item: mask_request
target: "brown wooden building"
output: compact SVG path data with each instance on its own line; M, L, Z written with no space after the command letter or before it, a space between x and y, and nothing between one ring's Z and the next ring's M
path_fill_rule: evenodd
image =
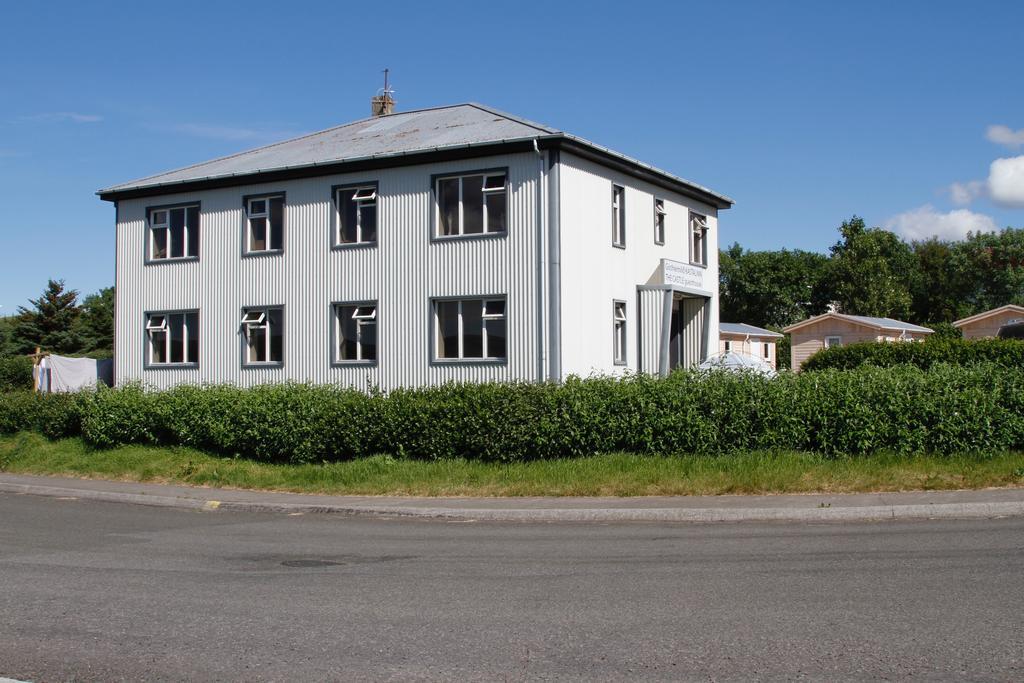
M889 318L883 318L851 315L838 313L827 313L807 319L782 330L791 335L791 366L794 371L798 371L804 362L812 355L821 349L833 346L869 341L921 341L928 335L932 333L931 329Z
M996 337L1000 327L1010 323L1024 321L1024 307L1016 305L1009 304L956 321L952 324L961 330L965 339L990 338Z

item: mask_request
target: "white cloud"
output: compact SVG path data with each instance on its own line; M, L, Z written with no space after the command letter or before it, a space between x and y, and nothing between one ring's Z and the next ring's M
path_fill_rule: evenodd
M965 238L968 233L991 232L997 230L996 224L991 217L964 209L959 209L944 213L939 213L929 204L891 217L885 224L886 228L899 234L907 241L924 240L934 237L946 240L960 240Z
M986 137L989 141L1012 148L1018 148L1024 144L1024 129L1014 130L1004 125L990 125L986 131Z
M992 201L1003 206L1018 207L1024 207L1024 156L997 159L991 163L987 185L987 191Z
M168 129L176 132L198 137L232 141L273 141L291 138L302 134L291 131L284 131L262 130L238 127L187 123L170 126Z
M983 181L973 180L964 183L954 182L949 186L948 191L954 204L961 206L967 205L971 203L976 199L984 194L986 190L986 186Z
M49 112L26 117L23 117L27 120L46 121L71 121L77 123L93 123L102 121L104 117L97 115L85 114L74 112Z

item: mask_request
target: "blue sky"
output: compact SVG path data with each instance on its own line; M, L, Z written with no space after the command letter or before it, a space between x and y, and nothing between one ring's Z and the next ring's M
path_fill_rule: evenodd
M935 232L950 238L972 229L1024 225L1024 81L1020 51L1024 4L1017 2L918 2L544 3L246 2L205 2L12 3L4 9L6 32L0 51L0 314L10 314L55 276L86 294L113 283L113 208L93 194L98 188L365 117L385 66L390 68L400 110L474 100L575 133L728 194L738 203L721 217L721 241L755 249L798 248L824 251L836 240L836 225L854 213L910 238Z

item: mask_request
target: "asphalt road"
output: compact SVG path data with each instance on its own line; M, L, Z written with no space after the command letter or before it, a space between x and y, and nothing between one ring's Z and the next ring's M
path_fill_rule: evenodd
M902 678L1024 680L1024 519L824 524L489 523L194 511L1 494L0 499L0 676L29 680L410 680L837 679Z

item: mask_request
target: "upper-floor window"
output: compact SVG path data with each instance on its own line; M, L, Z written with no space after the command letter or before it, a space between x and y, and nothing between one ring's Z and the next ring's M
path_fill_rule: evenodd
M182 312L159 312L149 313L146 318L146 329L149 351L148 364L153 365L198 364L199 358L199 311L184 311Z
M614 349L613 354L615 365L625 365L627 362L627 331L626 302L622 301L613 301L613 317Z
M623 186L612 185L612 210L613 246L621 247L625 248L626 242L625 199L625 190Z
M335 201L337 214L335 245L361 244L371 244L377 242L378 220L378 212L377 207L378 197L377 184L336 187L335 192Z
M706 217L695 213L690 213L690 227L692 236L691 245L691 263L698 265L707 265L708 261L707 254L707 237L708 229Z
M200 213L198 205L185 205L181 206L153 208L149 210L149 260L156 260L194 258L199 256L199 219Z
M283 319L283 308L265 308L244 308L241 324L245 342L244 361L246 365L271 364L279 364L283 362L283 338L284 334Z
M476 298L459 300L438 300L434 302L436 334L436 360L478 359L497 360L506 359L506 302L504 298L493 298L487 299Z
M654 199L654 240L656 244L661 245L665 244L665 217L666 213L664 205L664 200L660 199Z
M505 233L507 229L508 201L507 173L502 171L437 178L435 190L438 206L438 226L437 233L439 237L451 237L472 235Z
M336 340L337 344L336 355L336 362L345 363L371 362L377 360L377 302L363 302L365 303L335 304Z
M246 199L247 226L246 235L246 252L253 253L279 251L283 250L284 218L285 195L251 197Z

